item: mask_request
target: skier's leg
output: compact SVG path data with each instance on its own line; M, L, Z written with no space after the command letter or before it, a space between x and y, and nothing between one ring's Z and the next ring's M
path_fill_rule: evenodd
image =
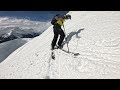
M58 37L58 35L55 29L54 31L54 38L53 38L51 46L52 46L52 50L53 50L56 44Z
M63 30L61 30L63 29L59 30L60 38L58 42L58 45L61 46L63 41L65 37L65 34Z

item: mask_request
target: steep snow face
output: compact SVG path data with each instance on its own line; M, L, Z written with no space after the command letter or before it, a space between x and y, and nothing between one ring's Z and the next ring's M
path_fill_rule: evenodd
M68 44L70 52L80 53L80 55L79 56L75 56L70 53L70 54L67 53L61 50L55 50L55 61L50 58L51 53L50 49L52 38L53 40L53 35L52 26L48 29L41 35L28 42L28 43L24 45L18 49L13 53L4 61L0 64L0 78L37 78L42 79L46 78L51 79L66 79L70 78L75 79L79 78L80 79L95 78L99 79L100 78L120 78L120 25L120 12L118 11L72 11L68 13L72 15L72 20L66 20L65 25L65 30ZM67 45L66 43L63 48L64 50L68 50Z
M0 44L0 63L6 58L14 51L18 48L26 43L32 39L29 38L25 38L23 39L19 39L13 40L6 42Z

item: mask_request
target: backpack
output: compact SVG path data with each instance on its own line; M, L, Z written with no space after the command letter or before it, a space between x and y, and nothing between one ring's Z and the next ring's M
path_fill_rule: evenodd
M54 16L51 22L52 25L55 25L57 21L57 17L58 19L60 14L58 14Z
M71 19L71 15L64 15L56 14L53 18L51 22L52 25L55 25L59 18L70 19Z

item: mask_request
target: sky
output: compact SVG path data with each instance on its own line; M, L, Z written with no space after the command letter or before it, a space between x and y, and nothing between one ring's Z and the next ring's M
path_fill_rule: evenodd
M53 15L60 13L60 14L64 14L66 12L64 11L0 11L0 17L13 17L20 18L24 19L22 18L29 19L35 21L41 21L50 20L51 19Z

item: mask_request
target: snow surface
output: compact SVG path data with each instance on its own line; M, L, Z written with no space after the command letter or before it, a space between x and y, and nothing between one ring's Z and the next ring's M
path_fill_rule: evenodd
M80 55L75 57L74 55L70 54L67 53L61 50L55 50L56 59L52 60L50 57L51 53L50 49L52 38L53 40L53 35L52 26L47 29L44 33L30 41L15 51L6 59L0 64L0 78L7 79L11 78L13 79L17 78L18 79L23 79L21 78L28 79L108 79L113 78L117 79L120 78L120 12L118 11L72 11L68 13L71 14L72 18L71 20L66 20L65 25L65 29L68 39L69 50L72 52L80 53ZM65 44L64 49L67 50L67 44Z
M25 38L21 39L17 39L6 42L0 44L0 63L5 59L13 52L18 48L25 44L26 43L32 39L29 38Z

